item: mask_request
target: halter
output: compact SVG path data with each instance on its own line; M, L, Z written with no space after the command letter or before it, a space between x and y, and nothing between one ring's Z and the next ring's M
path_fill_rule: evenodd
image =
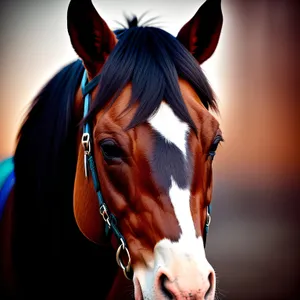
M111 231L119 242L119 246L116 252L116 259L117 263L121 268L125 276L128 280L132 280L133 276L133 271L131 265L131 257L125 239L117 227L117 222L116 218L109 210L102 196L100 184L95 163L92 152L92 136L90 123L86 122L83 126L83 133L81 142L84 150L84 169L85 177L88 178L89 172L91 175L99 204L99 211L105 223L105 232L107 236ZM85 69L81 83L82 94L84 99L84 107L83 118L85 118L89 111L91 100L91 91L99 84L100 74L95 77L88 83L87 72ZM206 244L206 239L211 221L210 207L208 205L203 238L204 248ZM127 264L124 263L121 257L122 252L127 258Z
M85 177L88 178L88 171L90 171L99 204L99 211L105 223L105 231L107 235L111 230L119 242L119 246L116 253L116 258L117 264L121 267L126 278L130 280L133 276L133 272L131 266L131 259L130 255L125 239L119 230L117 226L117 221L115 217L109 210L102 196L99 179L98 178L97 171L94 159L91 151L92 149L91 145L92 141L91 128L89 123L85 123L83 127L83 133L81 142L84 149L84 167ZM88 113L91 101L91 97L90 92L95 88L99 81L99 75L95 76L88 84L87 72L85 71L82 79L81 86L82 92L84 99L84 110L83 117L85 118ZM121 251L127 256L127 264L124 263L121 257Z

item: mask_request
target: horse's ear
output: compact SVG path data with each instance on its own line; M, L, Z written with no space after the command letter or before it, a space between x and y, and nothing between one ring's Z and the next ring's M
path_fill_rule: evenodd
M105 21L101 18L90 0L71 0L68 8L67 17L67 26L71 42L74 49L83 62L90 75L95 76L99 71L104 62L116 44L116 38L113 32L109 28Z
M201 64L211 56L214 52L217 46L219 39L223 22L223 17L221 7L221 0L207 0L198 10L194 16L182 27L177 36L177 38L192 54L200 64Z

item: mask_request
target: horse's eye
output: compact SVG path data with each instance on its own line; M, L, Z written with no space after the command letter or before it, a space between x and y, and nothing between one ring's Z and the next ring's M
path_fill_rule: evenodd
M119 160L121 159L123 155L123 151L122 150L117 144L114 140L110 139L106 139L100 142L100 146L104 159L110 161L115 160Z
M209 154L208 152L209 157L211 157L213 159L215 155L217 148L220 142L223 141L223 137L221 135L217 135L214 140L209 150Z

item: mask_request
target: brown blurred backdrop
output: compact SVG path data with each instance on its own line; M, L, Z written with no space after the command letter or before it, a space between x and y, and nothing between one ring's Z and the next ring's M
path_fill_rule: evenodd
M203 64L203 68L217 94L221 113L219 118L226 142L220 147L214 163L214 179L213 220L208 238L207 255L217 272L220 298L234 300L269 300L300 299L299 260L300 189L299 184L300 167L299 150L299 60L299 1L273 0L223 0L224 27L217 51L209 61ZM68 38L66 27L67 0L48 1L44 0L1 1L0 20L0 71L0 159L13 154L16 133L30 101L47 80L63 66L76 58ZM164 28L173 34L194 14L203 1L165 1L111 0L94 0L95 6L111 27L116 28L115 20L123 21L122 11L139 15L150 9L149 16L159 15Z

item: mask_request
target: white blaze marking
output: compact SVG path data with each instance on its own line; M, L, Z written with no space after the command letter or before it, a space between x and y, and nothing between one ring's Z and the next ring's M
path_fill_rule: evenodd
M157 112L153 117L149 119L149 122L155 130L159 132L167 141L176 145L182 152L186 159L186 138L189 131L189 126L185 123L180 120L174 113L170 107L166 103L162 102Z
M186 159L187 137L189 130L188 124L183 122L176 116L172 110L166 103L162 103L156 114L149 120L150 125L163 136L167 142L172 143L178 147L184 155ZM179 224L181 228L182 233L181 238L190 237L195 238L196 236L194 225L191 213L190 204L190 195L189 186L185 189L179 188L175 181L171 178L172 183L169 191L169 195Z
M148 262L148 267L141 266L134 269L134 283L137 297L139 297L143 294L144 299L156 299L161 293L160 288L155 286L156 277L160 268L164 269L175 278L179 278L186 285L182 288L193 288L197 287L199 293L208 286L208 276L213 270L206 258L204 248L203 241L200 235L197 239L190 206L190 187L183 189L180 188L171 176L171 186L169 191L169 195L174 209L175 214L182 232L180 238L176 243L166 238L159 241L154 248L154 254L153 261ZM149 121L153 128L163 136L167 142L175 144L182 152L186 159L186 146L187 142L186 138L189 130L188 124L181 122L175 115L171 109L167 104L162 103L158 111ZM204 298L210 300L214 299L215 289L215 282L210 295ZM137 280L142 288L137 287ZM182 278L188 279L185 282Z
M170 198L178 221L182 231L181 238L196 238L196 234L194 225L191 213L190 204L190 193L189 189L180 189L172 177L171 179L171 187L169 193Z

